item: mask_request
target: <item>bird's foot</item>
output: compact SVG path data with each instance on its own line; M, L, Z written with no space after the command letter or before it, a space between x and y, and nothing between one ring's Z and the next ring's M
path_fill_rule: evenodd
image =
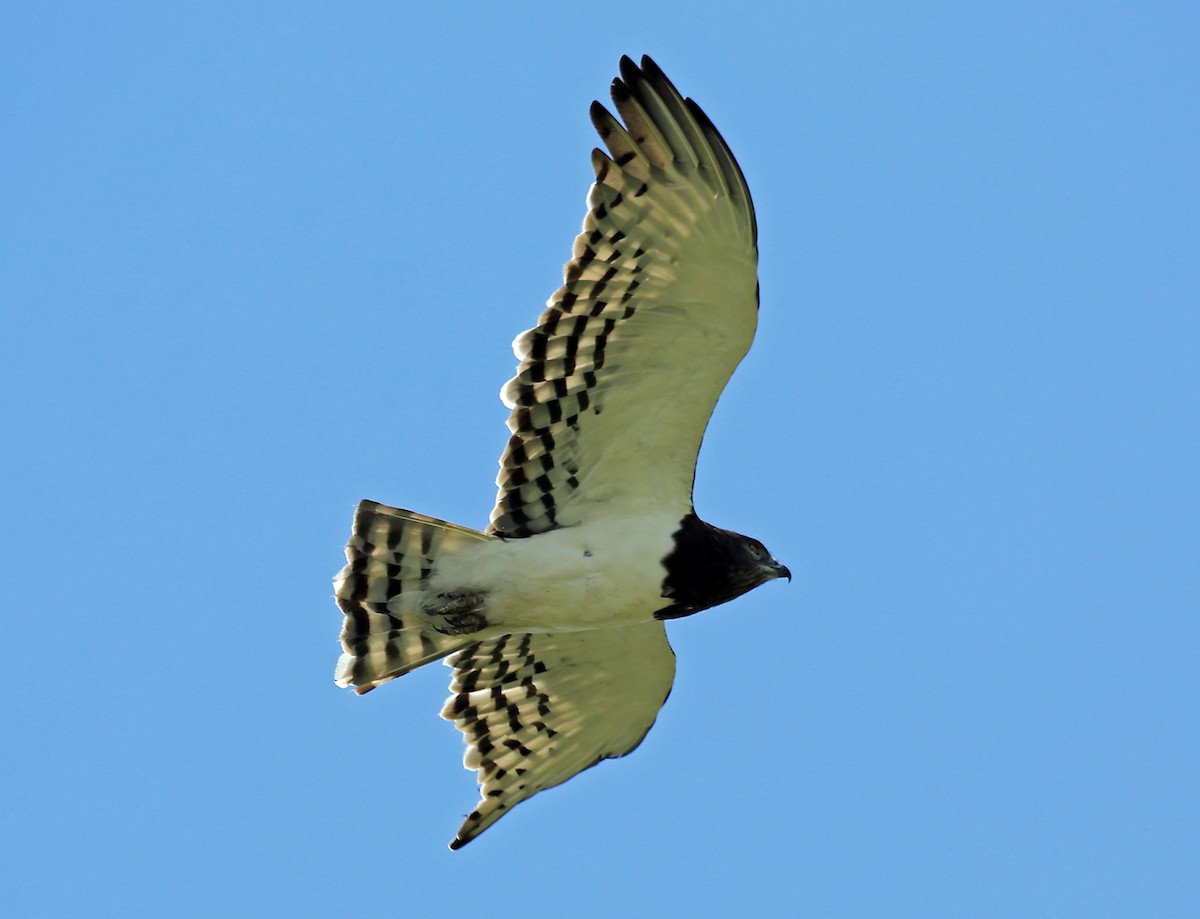
M488 623L481 611L484 605L485 593L451 593L438 594L434 602L424 605L423 612L437 620L433 624L433 628L440 633L448 635L468 634L482 630Z

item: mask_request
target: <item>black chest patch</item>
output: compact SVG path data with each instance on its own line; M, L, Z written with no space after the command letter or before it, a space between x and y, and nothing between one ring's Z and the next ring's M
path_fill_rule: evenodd
M731 600L761 583L761 579L755 578L747 571L745 541L739 534L710 525L691 512L681 520L679 529L674 533L674 548L662 561L668 573L663 581L662 596L672 602L654 613L656 619L663 620L684 617Z

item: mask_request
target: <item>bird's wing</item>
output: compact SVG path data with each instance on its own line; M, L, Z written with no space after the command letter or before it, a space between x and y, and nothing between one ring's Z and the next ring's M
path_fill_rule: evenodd
M674 656L661 621L623 627L548 634L516 634L476 643L450 656L445 662L454 668L451 693L441 714L461 730L468 746L463 765L478 772L482 800L467 818L450 846L456 849L469 842L520 802L545 789L559 784L604 759L624 756L636 748L652 726L671 689L675 668Z
M512 434L503 456L489 532L505 536L526 536L583 521L589 506L604 502L607 514L669 509L682 516L689 511L696 458L705 428L720 393L753 339L758 311L756 228L752 201L739 166L715 127L692 100L683 98L649 57L639 66L623 57L611 94L623 125L598 102L591 107L592 120L609 153L592 151L596 178L588 196L588 213L564 271L565 283L552 296L536 327L514 341L519 371L502 389L502 398L512 410L508 425Z

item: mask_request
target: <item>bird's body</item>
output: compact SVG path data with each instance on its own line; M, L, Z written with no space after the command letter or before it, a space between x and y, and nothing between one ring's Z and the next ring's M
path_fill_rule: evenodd
M484 597L482 612L488 627L473 638L523 631L574 631L654 620L654 612L665 604L661 595L663 572L661 561L672 549L671 535L679 520L649 515L627 518L604 517L576 526L552 530L534 537L509 539L493 537L467 545L462 551L439 556L437 568L428 580L426 595L475 593ZM621 572L621 578L612 578L613 571Z
M564 279L534 328L513 342L519 369L502 391L512 435L500 463L499 494L486 532L368 501L360 503L335 593L345 618L337 682L363 692L442 657L455 669L444 713L463 732L468 748L464 763L478 772L483 797L451 845L458 849L516 804L606 758L623 756L640 744L671 689L675 664L662 621L694 614L789 573L757 540L709 525L694 515L692 488L697 451L717 397L753 339L758 309L754 210L740 170L721 137L696 104L683 98L648 57L639 68L625 57L611 93L624 123L594 103L591 117L610 154L592 153L596 179Z

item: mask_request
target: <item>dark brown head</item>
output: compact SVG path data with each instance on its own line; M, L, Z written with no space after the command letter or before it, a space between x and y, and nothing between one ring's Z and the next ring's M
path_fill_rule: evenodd
M773 558L759 540L704 523L694 513L685 516L675 534L673 551L662 560L667 572L661 595L672 602L655 613L657 619L679 618L729 601L768 581L781 577L791 578L790 570Z

